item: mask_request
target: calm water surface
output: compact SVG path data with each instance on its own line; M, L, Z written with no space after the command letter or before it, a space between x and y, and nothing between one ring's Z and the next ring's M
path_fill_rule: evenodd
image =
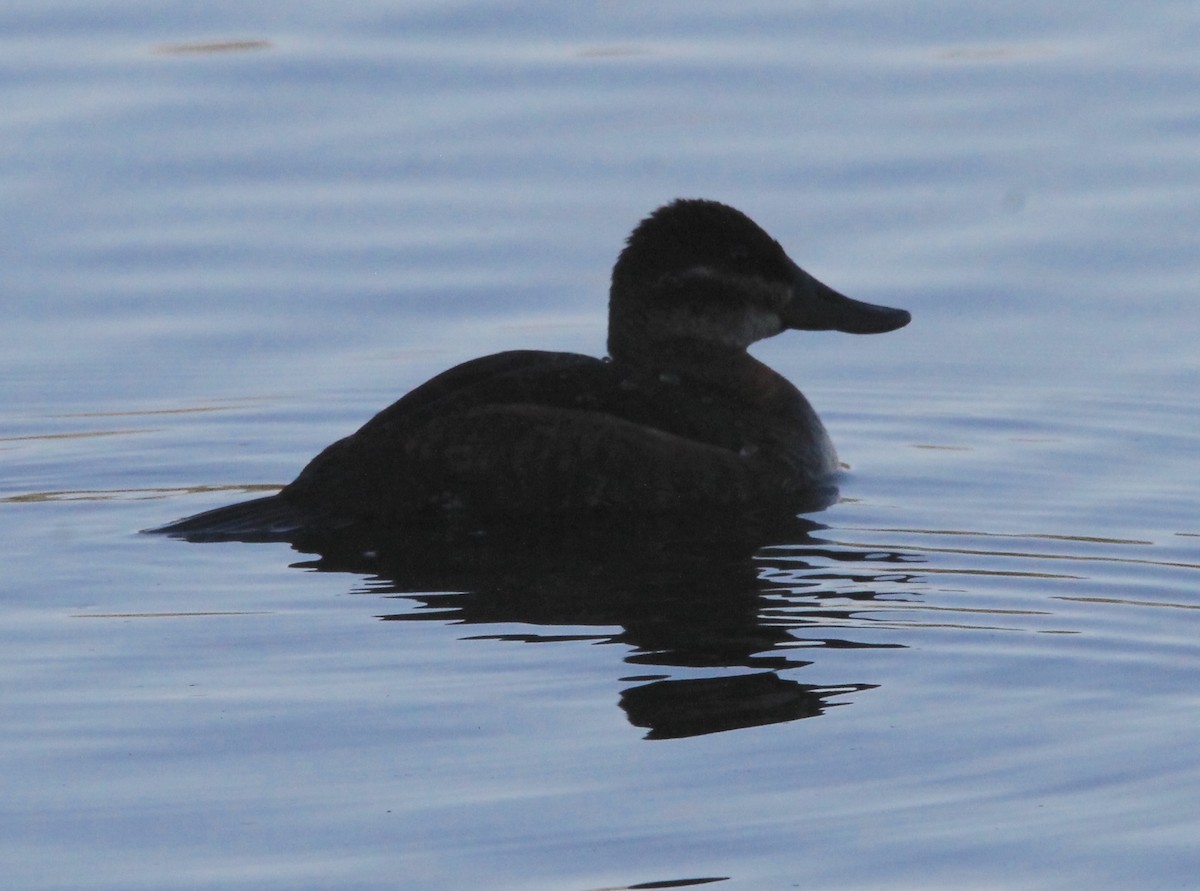
M885 3L431 4L17 3L0 11L0 223L4 317L0 338L0 853L10 887L24 889L592 889L644 886L739 888L1180 888L1200 872L1200 529L1196 465L1200 251L1200 10L1185 1L1077 6ZM277 545L186 545L136 531L288 481L312 454L436 371L475 355L516 346L602 352L608 267L636 219L677 194L720 198L750 213L814 274L851 295L913 310L911 327L877 339L791 332L755 351L804 389L827 422L846 465L839 503L777 534L750 559L542 541L506 552L324 561Z

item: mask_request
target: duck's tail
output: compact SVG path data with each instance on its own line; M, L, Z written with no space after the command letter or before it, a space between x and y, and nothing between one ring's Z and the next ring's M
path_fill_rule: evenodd
M190 516L156 528L142 530L149 534L163 534L192 541L289 541L306 526L308 518L298 507L276 494L262 497L214 509Z

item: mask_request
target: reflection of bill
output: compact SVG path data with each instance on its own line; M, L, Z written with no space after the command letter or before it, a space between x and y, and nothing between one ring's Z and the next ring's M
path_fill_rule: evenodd
M758 673L677 680L662 680L626 689L621 695L620 704L633 725L648 728L647 739L680 738L817 716L836 703L827 702L830 697L873 688L873 684L855 684L831 688L803 684L785 679L773 672Z

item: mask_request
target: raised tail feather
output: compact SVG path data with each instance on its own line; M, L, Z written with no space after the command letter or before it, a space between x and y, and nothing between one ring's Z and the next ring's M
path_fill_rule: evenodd
M288 541L306 526L309 519L303 511L276 495L270 495L198 513L156 528L142 530L150 534L162 534L194 541Z

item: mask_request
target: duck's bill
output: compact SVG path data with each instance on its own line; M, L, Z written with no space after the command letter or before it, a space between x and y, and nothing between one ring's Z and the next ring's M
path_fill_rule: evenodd
M911 321L911 314L905 310L876 305L846 297L816 279L797 266L792 301L784 311L783 320L788 328L808 330L835 330L856 334L869 334L890 332L906 325Z

